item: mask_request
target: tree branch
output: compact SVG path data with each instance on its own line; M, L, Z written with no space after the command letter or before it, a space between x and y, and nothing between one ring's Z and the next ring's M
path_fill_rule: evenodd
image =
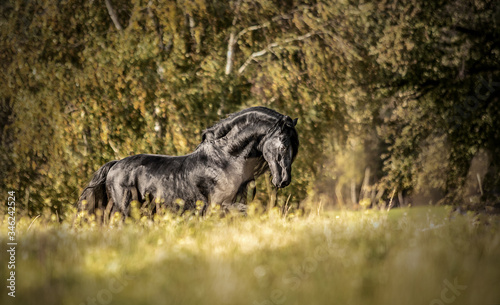
M249 32L269 27L272 23L281 20L285 20L292 19L293 17L293 12L291 13L282 15L274 17L271 20L261 24L248 27L240 31L236 36L237 41L240 37Z
M234 47L240 37L251 31L255 31L260 29L269 27L272 23L281 20L285 20L292 19L294 13L300 10L311 10L314 6L303 7L299 9L296 9L286 14L281 15L273 17L270 21L265 22L261 24L251 26L244 29L237 33L235 29L237 19L239 15L239 6L242 1L238 1L236 5L236 14L233 20L232 24L233 28L230 34L228 45L228 48L225 73L227 75L231 74L233 63L234 51Z
M276 42L269 44L266 48L251 54L244 63L238 70L238 74L241 74L252 61L256 58L264 55L272 51L272 49L292 42L305 40L315 35L321 34L321 32L319 32L313 31L297 37L286 39L280 42Z
M123 28L120 23L117 15L116 12L112 6L110 0L105 0L105 3L109 14L114 24L118 31L122 31L123 29Z

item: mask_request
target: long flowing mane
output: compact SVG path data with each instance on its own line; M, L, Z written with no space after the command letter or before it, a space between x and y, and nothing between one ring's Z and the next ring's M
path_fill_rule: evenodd
M296 157L299 144L298 135L293 125L293 121L289 116L283 115L271 109L263 107L251 107L231 115L205 130L202 135L202 144L224 138L230 140L227 144L231 151L237 151L246 146L246 144L256 137L260 137L260 142L278 130L286 132L293 150L293 160ZM268 170L268 165L261 154L252 157L259 157L259 162L255 169L254 176L259 176Z
M230 115L229 117L220 121L211 127L207 128L202 135L202 142L207 141L211 141L219 139L227 135L234 127L251 126L255 132L268 130L279 121L287 117L273 110L263 107L252 107Z

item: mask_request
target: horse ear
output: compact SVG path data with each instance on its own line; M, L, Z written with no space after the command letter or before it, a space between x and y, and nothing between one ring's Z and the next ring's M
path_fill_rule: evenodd
M203 143L206 139L208 141L212 140L212 133L208 131L205 130L202 134L202 141Z
M293 121L293 126L296 126L298 119L299 118L295 118Z

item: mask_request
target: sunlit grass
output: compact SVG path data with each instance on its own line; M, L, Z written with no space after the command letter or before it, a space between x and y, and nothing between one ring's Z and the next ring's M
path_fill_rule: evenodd
M164 215L156 217L154 221L143 218L115 221L110 226L101 226L89 221L58 223L55 217L44 215L35 220L27 218L18 219L17 283L16 304L118 304L442 304L448 304L441 298L447 282L467 286L456 294L450 291L444 293L446 300L453 298L453 304L495 304L500 302L500 249L499 216L453 214L447 208L411 208L390 211L335 211L283 218L278 212L221 218L214 215L208 217ZM6 245L7 216L1 219L1 244ZM2 304L13 303L4 290L0 299ZM1 264L1 275L7 274L7 264Z

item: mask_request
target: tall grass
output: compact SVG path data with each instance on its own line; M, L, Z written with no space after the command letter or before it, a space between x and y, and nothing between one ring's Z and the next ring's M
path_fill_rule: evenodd
M17 221L18 246L16 268L17 290L15 299L8 297L4 284L1 289L0 304L372 304L500 304L500 298L500 218L495 216L450 213L447 208L412 208L387 211L333 211L299 216L292 213L283 218L277 210L266 214L256 213L246 217L188 216L164 215L152 221L145 218L114 221L109 226L100 226L91 221L66 221L59 223L55 215L43 215L37 219L22 218ZM1 247L7 244L7 216L0 219ZM6 278L8 270L3 250L0 275ZM458 289L449 289L450 285L458 285Z

